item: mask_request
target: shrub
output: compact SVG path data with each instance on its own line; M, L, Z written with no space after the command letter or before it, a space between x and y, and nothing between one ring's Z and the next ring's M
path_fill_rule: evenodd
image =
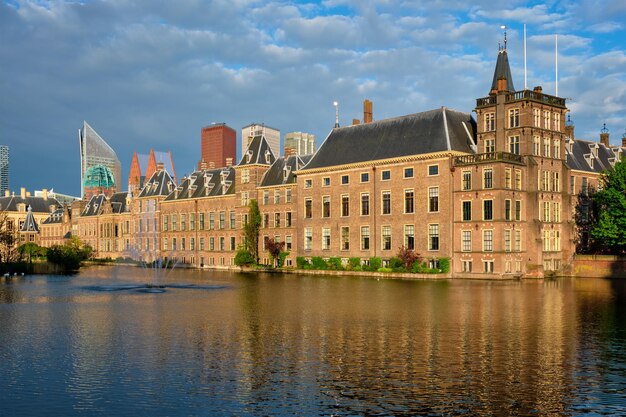
M326 262L323 258L319 257L313 257L311 261L312 267L312 269L319 270L324 270L328 269L328 266Z
M398 257L393 257L389 259L389 268L395 269L404 267L404 263L402 259Z
M240 266L247 266L255 263L255 260L253 254L248 250L244 248L241 248L237 250L234 262L235 262L235 265Z
M388 267L380 267L382 268L378 268L377 272L381 272L386 273L394 272L394 270L392 268Z
M310 264L308 260L305 257L299 256L297 257L296 258L296 267L299 269L308 269L307 266L310 266Z
M347 268L349 270L357 270L356 268L361 266L361 262L360 258L356 257L351 257L350 259L349 257Z
M448 258L440 258L439 261L439 269L440 269L442 273L448 273L450 270L450 259Z
M416 273L426 273L426 272L428 269L425 263L423 263L418 260L416 260L413 264L411 270L411 272Z
M381 258L377 257L372 257L371 256L368 270L372 271L376 271L380 268L382 267L382 262Z
M279 255L279 267L285 266L284 265L285 263L285 259L289 256L290 252L285 251L281 251Z
M404 246L400 246L397 257L402 260L403 266L406 270L410 270L415 262L415 261L419 260L419 254L412 249L410 249Z
M334 270L343 270L343 268L341 258L337 257L331 257L328 262L328 265L329 269Z

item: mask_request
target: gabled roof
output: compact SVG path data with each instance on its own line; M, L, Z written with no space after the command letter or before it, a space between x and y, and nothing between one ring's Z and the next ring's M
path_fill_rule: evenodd
M27 197L23 198L19 196L0 197L0 210L13 211L18 211L18 205L23 203L26 207L30 207L33 212L38 213L52 213L52 206L60 207L61 205L57 199L49 197L46 200L42 197Z
M171 177L169 173L165 170L157 170L151 177L142 189L138 197L145 197L168 196L176 186L176 184Z
M501 49L498 54L491 90L498 90L498 79L502 78L506 79L506 90L511 92L515 91L506 49Z
M22 226L20 230L21 233L39 233L39 227L35 219L32 211L30 207L29 206L26 217Z
M331 166L335 166L444 151L455 151L473 153L472 147L475 143L475 122L470 115L442 107L438 109L370 123L333 129L327 138L305 167L305 170Z
M271 149L264 136L255 136L251 142L247 150L242 157L239 165L251 165L256 164L269 165L273 164L276 158Z
M608 148L602 144L597 142L578 140L573 140L571 153L566 146L566 163L569 168L575 170L599 173L612 167L618 160L618 150L624 148L614 147Z
M167 196L164 201L173 201L196 198L226 195L231 195L235 193L235 169L232 167L224 167L226 168L197 171L193 173L188 177L184 179L180 186L178 187Z
M309 162L313 155L293 155L291 156L278 158L272 165L269 170L266 171L260 183L260 187L280 185L295 183L295 177L294 172L304 167Z
M64 212L65 208L61 207L57 209L46 218L42 223L43 224L58 224L62 223L63 219Z
M92 196L80 216L94 216L102 214L104 204L106 203L106 195L102 194Z

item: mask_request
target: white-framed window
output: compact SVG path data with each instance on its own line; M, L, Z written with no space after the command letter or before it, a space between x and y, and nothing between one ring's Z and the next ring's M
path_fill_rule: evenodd
M361 216L365 216L369 215L369 193L362 193L361 196Z
M267 205L269 202L269 191L265 190L267 191L263 191L263 205Z
M304 250L311 250L312 248L312 238L313 240L312 228L309 227L304 229Z
M391 192L389 191L383 191L382 194L382 204L381 206L382 210L382 214L391 214Z
M244 206L248 206L249 202L249 192L247 191L245 191L241 193L241 205Z
M545 111L543 112L544 124L544 129L550 129L550 120L551 122L550 115L550 111Z
M429 193L429 207L428 211L431 212L438 212L439 210L439 187L437 186L435 187L429 187L428 191Z
M560 140L556 139L554 139L553 142L553 150L552 154L553 158L560 159Z
M244 185L245 184L250 182L250 172L248 168L246 168L241 170L241 181Z
M495 139L491 138L484 140L484 152L487 153L491 153L495 152Z
M341 226L341 250L349 250L350 246L350 236L349 227L345 226Z
M505 168L505 188L507 189L511 189L512 187L512 172L511 168Z
M509 152L513 154L520 154L520 137L519 135L509 136Z
M511 252L511 229L505 229L504 232L504 248L505 252Z
M461 243L462 251L465 252L470 252L472 249L472 234L471 230L463 230L461 233L462 242Z
M428 250L433 251L438 251L439 249L439 224L429 224L428 227Z
M280 202L280 190L275 190L274 193L274 204L279 204Z
M555 112L554 114L553 112L553 129L557 131L560 131L560 127L561 123L560 124L561 117L560 113Z
M472 272L472 261L470 260L462 260L462 272Z
M414 213L414 190L412 189L408 189L404 191L405 196L405 200L404 211L407 214Z
M306 179L304 182L304 188L308 188L307 189L312 187L312 179Z
M415 249L415 229L414 225L410 224L412 225L404 225L404 244L407 249Z
M414 171L413 167L409 167L404 169L404 178L413 178L414 176Z
M484 114L484 121L485 131L494 131L495 129L495 112L489 112Z
M331 185L331 181L330 177L323 177L322 180L322 186L325 187L329 187Z
M382 226L382 250L391 250L392 248L392 243L391 226L387 225L383 225L385 226Z
M493 273L494 271L494 261L492 260L483 260L483 272L488 273Z
M369 174L368 172L364 172L360 174L360 181L361 183L365 183L369 182Z
M493 200L489 199L485 200L483 200L483 220L490 221L488 220L493 220Z
M330 228L322 228L322 250L330 250L331 238Z
M323 196L322 199L322 217L327 218L331 217L331 203L330 196Z
M521 221L522 202L521 200L516 200L515 203L515 220L517 221Z
M516 109L510 109L509 112L509 128L512 128L519 127L520 123L520 117L519 119L520 111L517 107Z
M434 164L436 165L429 165L428 168L428 176L435 176L439 175L439 168L438 164Z
M520 252L521 250L521 231L519 230L515 230L515 240L514 249L516 252Z
M385 170L381 171L381 180L383 181L387 181L391 179L391 171L389 170Z
M493 230L489 229L490 230L483 230L483 251L486 252L492 252L493 250Z
M533 114L534 126L537 127L541 127L541 110L537 108L534 108L533 110Z
M471 190L472 184L472 176L471 171L467 170L462 172L462 190L464 191Z
M561 206L560 202L554 202L553 205L553 216L554 222L558 222L557 223L561 221Z
M349 175L346 174L341 176L341 184L344 185L348 185L349 183Z
M543 141L543 156L546 157L550 157L550 139L548 138L544 138Z
M350 212L349 195L344 193L341 197L341 216L344 217L348 217Z
M292 199L292 190L291 188L287 188L285 191L285 202L287 203L291 203Z
M522 188L522 171L518 169L515 169L515 189L517 190L521 190Z
M541 154L541 138L538 136L533 136L533 155L538 156L542 155Z
M483 169L483 188L486 189L492 189L493 187L493 169L491 168L487 168Z
M370 246L370 230L369 226L361 226L360 230L361 232L361 250L369 250Z

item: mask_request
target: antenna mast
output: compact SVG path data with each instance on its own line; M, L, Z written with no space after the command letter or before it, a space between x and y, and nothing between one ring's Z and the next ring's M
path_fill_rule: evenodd
M340 127L339 124L339 103L336 101L334 101L333 104L335 107L336 111L336 115L335 126L333 127L337 128Z
M556 90L555 95L558 97L558 49L558 34L555 34L555 70L556 86Z
M526 28L526 24L524 24L524 89L527 90L527 41Z

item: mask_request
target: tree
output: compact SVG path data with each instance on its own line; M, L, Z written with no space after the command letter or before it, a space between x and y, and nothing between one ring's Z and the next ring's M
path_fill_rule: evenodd
M236 266L247 266L255 263L255 260L249 250L246 249L242 247L241 247L237 250L234 261Z
M397 257L401 259L404 265L405 270L411 271L413 265L415 261L419 260L420 255L412 249L408 248L403 245L399 249L399 253L398 251Z
M28 242L19 246L17 249L20 255L21 260L26 257L28 260L28 262L32 262L33 257L37 258L46 256L46 248L40 246L33 242Z
M267 249L276 267L281 267L281 253L285 245L285 242L278 241L273 238L269 238L266 243Z
M244 248L249 251L256 263L258 263L259 257L258 245L259 241L259 234L261 223L261 215L258 206L257 200L252 199L249 204L249 212L247 222L244 226Z
M13 219L11 219L6 211L2 211L0 214L0 262L11 262L16 260L18 255L16 248L17 237L16 233L17 233Z
M63 245L55 245L49 248L46 255L48 262L58 265L66 272L71 272L76 271L80 268L81 262L89 258L92 254L92 248L88 245L84 245L78 237L73 236Z
M600 252L612 254L622 254L626 253L626 160L622 159L612 167L605 171L600 178L601 189L593 195L593 205L596 210L595 215L591 218L592 222L589 226L589 233L595 245Z

